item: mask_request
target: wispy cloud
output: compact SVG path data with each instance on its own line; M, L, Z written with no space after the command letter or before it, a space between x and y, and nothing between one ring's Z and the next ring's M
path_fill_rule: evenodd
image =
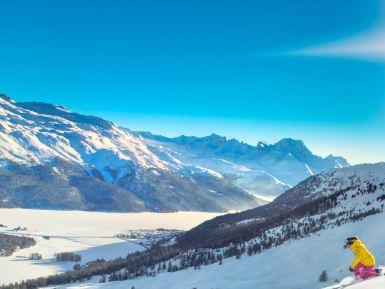
M374 27L374 28L351 37L338 40L313 46L303 48L285 53L286 55L301 56L326 57L332 57L353 58L378 62L385 62L385 21Z

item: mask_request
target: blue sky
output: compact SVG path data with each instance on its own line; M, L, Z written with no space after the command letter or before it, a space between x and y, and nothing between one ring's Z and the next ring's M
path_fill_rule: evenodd
M78 112L98 115L132 129L146 130L171 136L182 134L203 136L213 132L246 141L253 144L260 140L274 142L284 137L301 138L312 150L321 155L332 153L344 156L353 162L385 161L385 41L384 0L334 0L312 1L305 0L239 1L41 1L2 1L0 5L0 90L18 101L36 100L60 104Z

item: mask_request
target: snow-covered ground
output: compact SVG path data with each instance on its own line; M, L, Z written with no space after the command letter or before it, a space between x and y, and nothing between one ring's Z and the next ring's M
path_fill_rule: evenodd
M335 285L324 288L322 289L340 289L344 288L355 289L381 289L385 288L385 277L381 275L381 277L374 278L366 281L356 280L352 277L348 277L343 279L342 281Z
M365 281L367 282L362 282L358 284L353 285L348 289L381 289L385 288L385 277L380 277L382 278L376 278L371 280Z
M219 215L214 213L188 212L166 213L111 213L68 211L33 210L25 209L0 209L0 224L5 225L5 228L0 228L0 232L18 235L27 235L35 238L37 242L35 246L15 252L11 257L0 257L0 285L25 279L39 277L61 272L71 269L74 263L70 262L59 263L54 261L54 254L60 252L78 252L82 257L82 264L98 258L111 259L121 256L125 256L131 252L145 249L139 242L146 242L141 237L141 230L155 230L159 228L169 229L186 230L191 228L206 220ZM28 260L31 253L38 253L42 254L43 259L38 261ZM136 239L118 238L117 234L132 235L133 231L138 231ZM15 231L19 226L22 230Z
M343 249L344 240L347 236L358 235L377 258L377 264L385 264L385 248L383 239L384 233L385 214L381 213L367 218L359 222L347 224L340 227L328 229L306 238L288 242L283 245L264 251L260 254L249 257L245 255L239 260L232 258L224 260L223 265L215 264L204 266L199 270L190 269L171 273L162 273L155 277L145 277L137 279L103 284L97 284L97 277L88 283L66 285L60 288L73 289L85 288L94 289L108 288L115 289L125 289L133 286L137 289L188 289L192 288L203 289L253 289L257 288L266 289L318 289L337 284L351 275L348 268L352 259L352 252ZM373 289L382 288L385 283L384 279L379 279L355 285L351 289ZM318 278L323 270L327 271L329 279L326 283L319 282ZM369 284L374 284L371 288Z

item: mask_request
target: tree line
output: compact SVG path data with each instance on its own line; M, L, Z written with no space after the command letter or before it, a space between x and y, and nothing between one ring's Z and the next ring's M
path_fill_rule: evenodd
M9 234L0 233L0 256L10 256L14 252L17 250L30 247L35 245L36 241L32 238L23 236L7 235Z

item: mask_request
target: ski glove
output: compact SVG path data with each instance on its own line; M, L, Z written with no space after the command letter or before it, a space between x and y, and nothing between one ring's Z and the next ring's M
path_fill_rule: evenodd
M349 270L350 272L354 272L354 269L350 267L349 266Z

